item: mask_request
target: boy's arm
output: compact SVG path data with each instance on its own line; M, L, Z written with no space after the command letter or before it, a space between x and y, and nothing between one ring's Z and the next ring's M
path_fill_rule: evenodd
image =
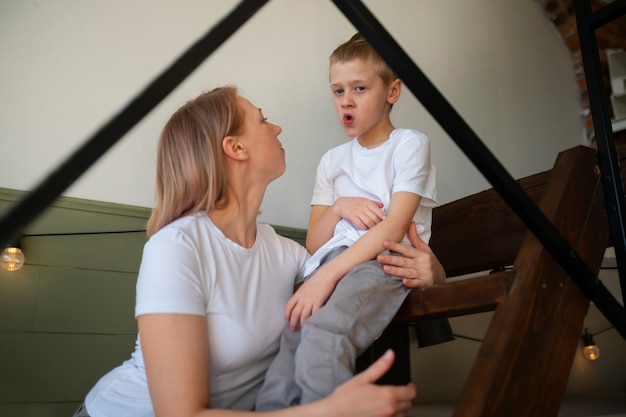
M333 211L331 206L317 205L312 205L309 223L306 236L306 249L312 254L331 238L335 227L341 218Z
M360 263L376 258L376 255L384 250L383 241L398 241L402 239L406 232L421 199L419 195L408 192L396 192L392 196L385 219L374 226L350 247L335 258L325 264L310 278L306 281L288 302L286 308L286 318L294 329L322 306L330 295L336 284L351 268Z
M346 219L362 230L370 229L385 218L385 214L382 209L383 205L382 203L359 197L343 197L336 200L332 206L318 205L312 206L306 239L306 248L312 254L333 237L334 228L341 219Z

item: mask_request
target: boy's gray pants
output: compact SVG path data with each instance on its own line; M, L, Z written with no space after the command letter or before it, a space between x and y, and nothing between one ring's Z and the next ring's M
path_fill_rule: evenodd
M354 266L339 282L325 305L309 317L301 331L291 331L288 322L282 332L279 353L267 371L264 384L257 398L256 410L263 411L285 408L290 406L312 402L328 396L340 385L354 376L356 358L367 349L389 324L409 292L400 279L384 273L381 264L373 260ZM347 248L343 247L334 250L324 259L325 263Z

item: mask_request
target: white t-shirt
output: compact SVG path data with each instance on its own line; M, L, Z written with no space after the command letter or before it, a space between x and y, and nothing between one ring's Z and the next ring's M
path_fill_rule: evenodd
M372 149L363 148L355 138L348 142L327 151L322 157L318 166L315 184L311 204L331 206L339 197L362 197L384 203L383 211L387 211L393 193L401 191L414 193L421 196L420 204L413 217L419 234L423 241L428 243L431 235L432 209L437 205L436 184L436 171L430 160L430 148L427 136L417 131L408 129L395 129L384 143ZM305 276L313 272L327 252L338 246L350 246L367 231L358 228L347 220L341 219L335 227L333 237L312 255L306 266Z
M170 224L151 237L145 246L137 283L136 316L157 313L178 313L206 316L208 328L212 407L251 410L266 370L279 348L279 336L284 324L284 306L293 293L294 282L301 277L308 254L302 246L291 240L278 235L270 225L258 224L255 244L248 250L225 237L205 213L184 217ZM130 359L103 377L86 397L86 409L92 417L133 417L154 415L148 391L142 352L138 337L135 351Z

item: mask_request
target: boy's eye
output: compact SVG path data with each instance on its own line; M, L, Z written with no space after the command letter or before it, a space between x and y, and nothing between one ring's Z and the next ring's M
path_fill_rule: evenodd
M337 89L332 92L336 95L338 95L343 94L344 90L342 89Z
M354 89L357 91L364 91L366 88L362 86L358 86Z

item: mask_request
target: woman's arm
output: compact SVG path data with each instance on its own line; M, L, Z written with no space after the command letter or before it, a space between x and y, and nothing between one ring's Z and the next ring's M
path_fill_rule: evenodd
M210 377L208 361L208 341L206 319L202 316L182 314L146 314L138 317L138 327L150 394L156 417L194 416L203 410L210 408Z
M178 314L149 314L139 316L138 323L149 388L156 417L232 417L253 415L252 412L210 409L210 392L208 356L208 348L205 318L201 316ZM324 400L294 408L265 413L269 417L285 417L289 416L310 417L320 416L331 417L355 417L360 416L383 417L402 416L411 407L416 391L412 384L401 386L382 386L374 384L390 367L394 359L393 352L389 351L367 369L336 389L332 395Z

